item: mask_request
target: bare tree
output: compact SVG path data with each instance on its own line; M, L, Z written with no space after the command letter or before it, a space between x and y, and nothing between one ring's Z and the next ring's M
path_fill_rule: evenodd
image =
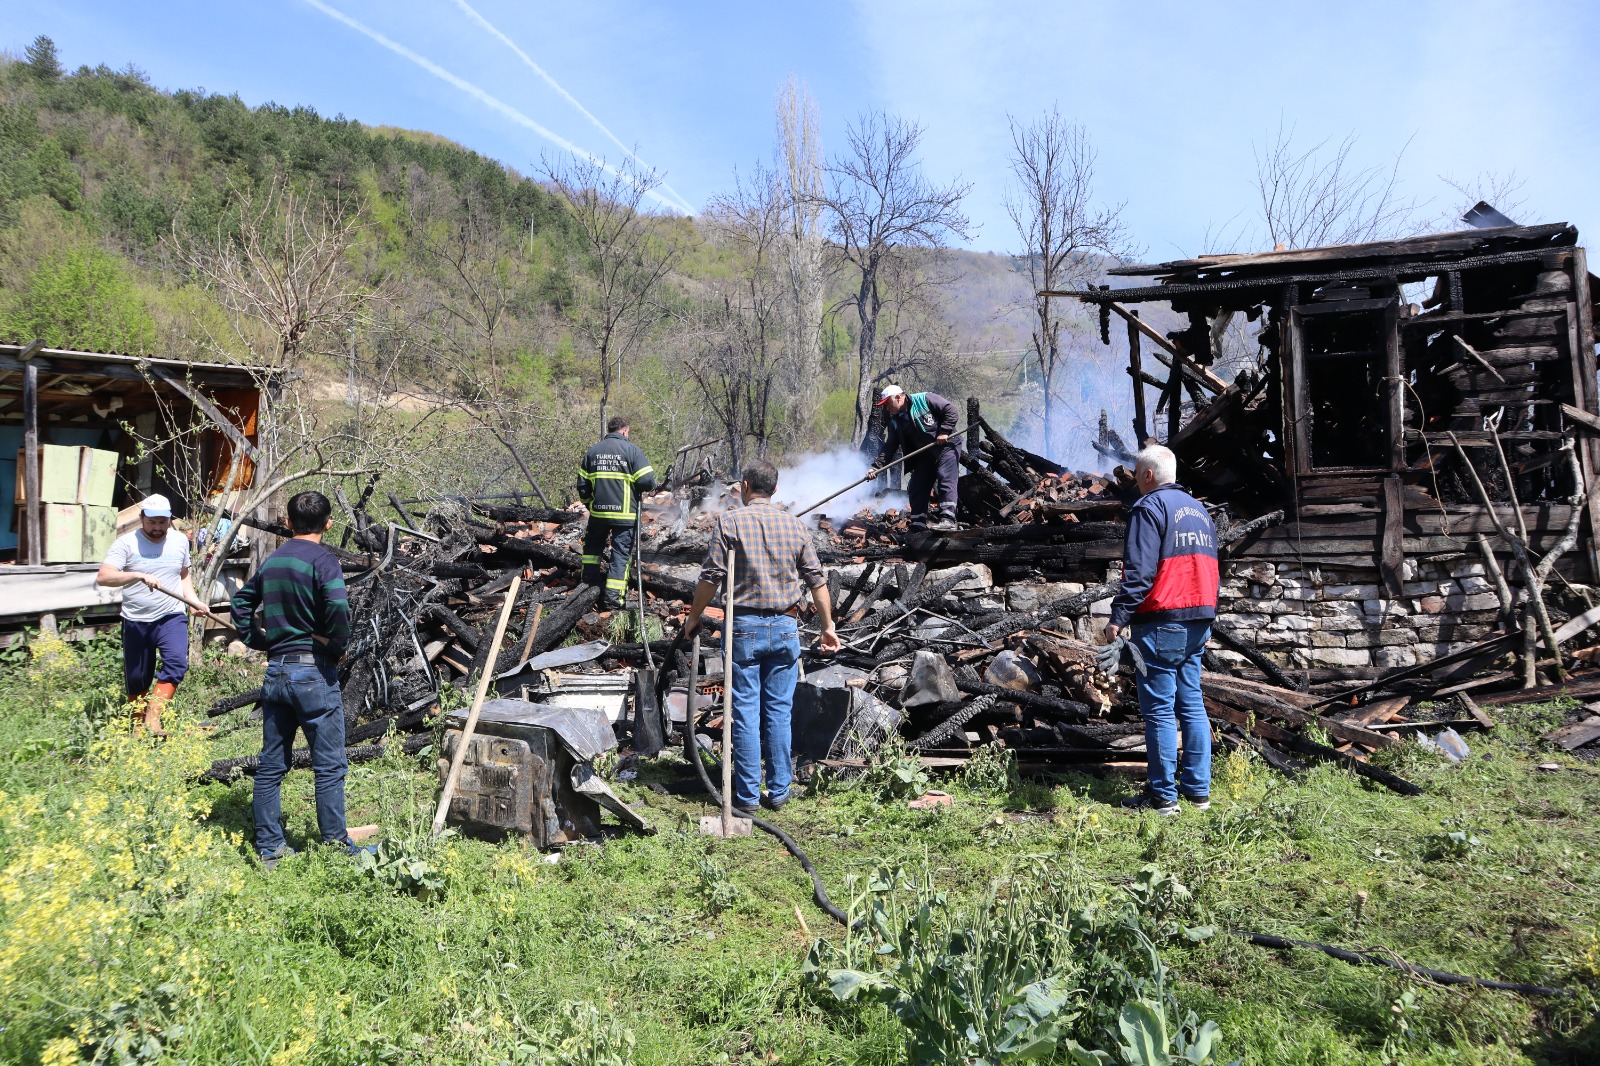
M783 332L790 370L785 386L796 413L812 411L822 388L821 329L824 308L825 254L821 199L824 189L822 148L816 104L804 82L792 75L777 99L777 168L781 183L782 259L788 299L784 312Z
M961 203L971 187L958 181L938 187L924 178L916 153L922 134L920 126L884 112L874 112L863 116L846 131L847 149L829 164L827 188L820 202L829 222L839 260L850 272L853 292L845 304L855 308L858 321L858 369L853 440L858 447L867 435L872 412L872 393L879 372L878 323L884 305L883 272L886 264L907 249L943 247L950 238L967 239L972 224L961 211Z
M659 286L677 260L677 248L660 230L657 219L641 210L642 199L661 182L655 172L642 169L631 158L610 169L600 160L571 157L542 163L546 180L567 204L588 260L574 272L586 284L577 309L576 328L596 352L600 386L599 411L602 427L607 419L612 388L625 362L655 322L650 312Z
M1452 192L1449 204L1435 224L1441 231L1457 230L1464 224L1463 215L1480 202L1486 203L1514 220L1526 205L1524 193L1526 182L1514 170L1503 173L1492 171L1483 172L1468 180L1454 179L1441 174L1440 179Z
M1280 124L1271 145L1256 151L1256 184L1262 223L1272 247L1286 249L1349 244L1401 236L1412 230L1417 204L1402 198L1397 185L1404 147L1391 166L1360 167L1352 157L1357 137L1352 132L1336 144L1326 139L1302 151L1294 142L1294 129Z
M179 260L205 285L214 291L238 321L258 323L271 337L275 352L256 352L257 361L299 370L303 355L317 352L316 340L335 335L356 307L377 295L345 270L345 255L362 226L357 215L344 211L338 200L306 197L280 177L261 194L245 189L234 190L235 211L208 241L195 240L175 226L170 244ZM241 338L252 348L251 339L241 331Z
M1017 184L1004 201L1018 233L1033 292L1081 288L1101 273L1096 254L1120 258L1131 254L1126 227L1121 219L1122 205L1106 206L1095 203L1093 185L1096 154L1082 125L1067 121L1055 107L1030 125L1010 120L1013 149L1010 165ZM1051 451L1056 397L1054 385L1063 361L1061 334L1067 313L1058 302L1035 295L1028 302L1033 315L1030 343L1043 388L1043 439L1045 452Z
M730 447L735 468L741 467L746 441L753 441L756 455L765 457L775 414L793 414L800 409L799 397L784 387L798 378L797 353L787 345L794 300L792 280L791 206L782 175L758 166L748 180L736 180L734 192L713 199L703 217L711 240L730 253L736 266L731 285L717 286L705 308L695 350L686 363Z

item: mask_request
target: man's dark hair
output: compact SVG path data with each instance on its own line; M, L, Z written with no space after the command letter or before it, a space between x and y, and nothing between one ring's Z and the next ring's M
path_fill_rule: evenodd
M757 458L748 463L744 469L742 479L749 487L752 493L757 496L770 497L775 491L778 480L778 470L772 463Z
M628 419L622 416L613 416L606 422L606 428L608 433L615 433L630 427Z
M297 494L290 499L287 506L289 525L295 534L301 535L324 532L331 511L331 504L326 496L316 491L305 491Z

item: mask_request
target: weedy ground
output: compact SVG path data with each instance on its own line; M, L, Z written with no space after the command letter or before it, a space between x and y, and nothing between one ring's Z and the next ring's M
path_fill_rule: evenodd
M802 969L813 942L840 932L814 905L801 869L767 836L716 842L696 834L703 803L650 790L689 771L669 760L616 787L659 831L566 850L555 865L519 845L427 836L436 785L428 754L351 767L348 785L350 823L380 822L394 844L380 866L311 846L267 875L250 858L250 783L194 784L210 759L252 752L260 737L244 712L207 724L202 711L214 698L253 686L258 668L225 657L201 660L175 699L170 742L129 738L117 718L119 651L113 640L69 648L44 641L0 660L0 1061L22 1063L904 1063L907 1036L886 1006L836 1002ZM969 779L934 782L955 795L954 806L912 811L892 788L834 786L794 801L776 818L801 840L842 906L850 879L890 864L925 872L951 897L978 901L1007 870L1044 859L1109 898L1153 864L1186 884L1218 936L1162 950L1181 1007L1220 1024L1219 1063L1591 1063L1600 1061L1600 772L1538 743L1560 706L1497 713L1504 725L1459 766L1410 749L1390 760L1428 793L1400 798L1327 766L1289 782L1250 757L1218 756L1213 809L1163 820L1114 808L1130 783L1072 774L1047 782L1018 778L1003 765L981 765ZM1443 970L1572 989L1561 1001L1435 986L1309 952L1269 953L1225 933L1245 929L1380 951ZM310 773L295 771L284 788L291 842L315 838Z

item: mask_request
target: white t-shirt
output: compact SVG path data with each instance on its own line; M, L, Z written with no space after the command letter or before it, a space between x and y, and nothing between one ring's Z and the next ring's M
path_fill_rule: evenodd
M190 566L190 546L187 537L177 529L170 529L161 541L153 541L137 528L115 540L104 562L120 570L154 575L162 587L178 594L182 593L181 572ZM149 588L141 582L122 586L121 614L124 619L132 621L154 621L185 610L180 602Z

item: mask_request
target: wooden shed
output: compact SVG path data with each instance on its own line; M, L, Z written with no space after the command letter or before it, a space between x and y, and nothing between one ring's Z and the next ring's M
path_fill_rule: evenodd
M227 489L247 487L254 477L260 407L283 376L277 369L52 348L40 344L0 344L0 638L48 615L71 616L88 628L115 615L118 593L93 585L100 559L90 549L105 538L64 536L50 525L75 520L90 529L99 510L123 511L153 492L171 497L177 517L187 518L186 504ZM90 458L105 459L90 473ZM94 499L85 495L98 478Z

